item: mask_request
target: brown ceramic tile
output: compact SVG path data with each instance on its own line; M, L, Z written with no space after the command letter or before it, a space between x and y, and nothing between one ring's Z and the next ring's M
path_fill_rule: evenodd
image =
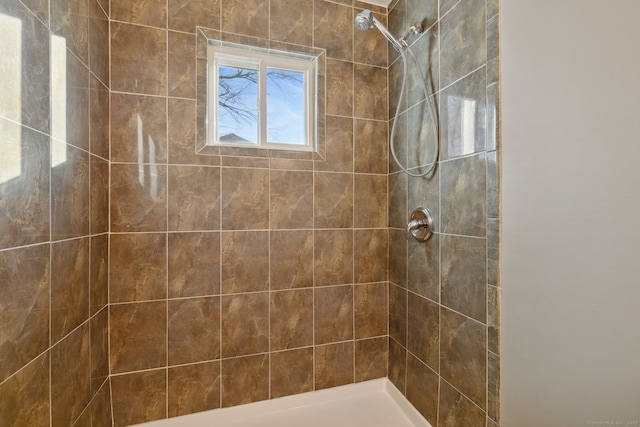
M499 356L489 352L488 355L487 390L487 415L494 420L500 422L500 397L501 393L500 388L500 379L501 375L500 370L500 360Z
M222 296L222 357L233 357L265 352L269 351L269 296L268 292Z
M274 171L270 172L270 220L272 229L307 229L313 227L313 173L305 171Z
M353 232L350 230L321 230L314 232L314 282L315 286L323 286L353 283Z
M360 63L383 67L387 67L387 49L391 49L391 47L383 36L377 32L369 31L362 31L358 30L354 32L354 45L358 47L354 51L354 61ZM387 17L382 13L374 13L374 16L380 21L384 23ZM365 8L371 8L368 3ZM355 13L359 13L358 9Z
M14 373L49 347L49 325L50 259L49 244L29 247L0 252L0 284L0 310L3 314L2 329L0 336L0 383ZM22 387L15 383L11 387Z
M441 303L446 306L486 324L487 309L486 304L487 287L486 276L486 240L462 236L456 236L442 235L441 240Z
M484 412L445 381L441 379L440 384L440 397L439 426L448 427L453 427L462 425L472 427L485 427L485 420L486 416Z
M354 70L354 85L355 89L354 98L354 116L361 118L381 120L386 120L388 116L387 93L387 73L385 68L376 67L356 64Z
M141 0L134 2L123 0L111 0L110 5L110 15L113 20L139 24L156 27L166 28L166 17L167 13L165 1L157 0Z
M159 29L123 23L111 22L111 90L145 94L165 95L167 90L167 31ZM131 43L133 39L137 43Z
M500 320L501 294L501 290L492 286L487 286L487 309L488 343L488 350L496 354L500 355L500 335L501 337Z
M220 293L220 235L216 232L201 232L197 233L170 233L168 237L168 294L169 298L196 296L216 295Z
M64 62L64 73L53 72L51 76L52 119L51 137L74 146L83 150L89 150L89 71L85 64L73 55L67 55L64 49L64 44L57 41L61 39L52 39L51 56L52 63ZM55 166L56 156L54 150L53 160Z
M138 233L134 234L111 234L110 263L110 303L137 301L166 298L167 293L166 286L166 234L147 234Z
M413 239L408 240L408 248L409 252L408 261L408 289L422 296L437 302L439 300L440 262L440 248L439 246L440 236L435 234L426 242L418 242Z
M53 162L51 172L51 231L53 240L65 239L89 234L90 183L89 176L89 154L74 147L52 140L52 154ZM64 160L57 164L56 160L57 156L56 152L60 155L64 155Z
M89 318L89 237L81 239L71 240L52 244L51 271L51 338L53 343L59 340Z
M271 293L270 300L270 350L275 351L313 345L313 289L306 289L304 290L299 290L276 292Z
M388 126L386 121L378 121L363 119L355 119L354 148L354 168L355 172L364 173L372 173L383 174L387 173L388 167L388 161L387 157L388 153Z
M49 22L49 1L45 0L27 0L22 3L29 8L29 10L43 22Z
M170 366L174 365L218 359L220 355L220 297L173 300L168 301L168 362Z
M377 338L355 341L355 381L357 382L386 377L387 373L388 359L388 337Z
M406 376L407 354L406 349L401 345L392 339L389 339L389 356L388 377L393 384L404 394L406 391Z
M313 231L295 231L272 231L270 234L270 286L271 290L287 289L309 287L313 286Z
M407 287L407 280L408 242L404 234L405 234L404 230L397 230L391 229L389 232L389 281L399 286L403 287Z
M389 187L388 199L389 209L388 216L389 222L389 226L395 228L405 229L410 212L407 212L408 190L408 179L406 174L402 173L389 175L388 185Z
M109 338L108 323L108 311L106 308L90 319L90 336L91 368L91 396L94 397L109 375L109 349L108 342Z
M103 160L98 157L90 155L90 230L91 234L105 233L109 231L109 166L107 161Z
M137 370L155 368L165 366L167 353L166 344L166 301L114 305L110 306L110 353L111 373L114 374Z
M325 160L315 162L315 170L320 171L349 172L353 172L353 119L349 117L345 117L327 116L325 130L326 134L325 145Z
M305 348L294 350L272 353L270 357L271 389L270 398L275 398L287 396L300 393L308 392L313 390L313 348Z
M407 338L407 349L415 356L430 367L433 371L438 372L439 366L439 306L435 303L412 293L408 293L408 315Z
M220 226L220 169L216 167L192 166L169 166L168 199L168 225L170 230L218 230Z
M314 224L316 228L349 228L353 226L353 178L351 174L333 173L314 173Z
M157 370L114 376L111 379L114 427L121 427L166 418L167 385L166 376L166 369Z
M354 175L354 226L357 228L385 228L387 225L387 176L383 175Z
M13 165L23 164L21 169L4 169L1 173L3 183L0 187L0 199L6 201L0 208L0 227L3 231L0 235L0 248L5 248L37 243L49 240L50 228L50 148L49 137L4 119L0 117L0 131L3 137L3 159L10 160Z
M314 294L314 316L315 320L314 329L314 340L315 344L323 344L353 339L354 332L353 323L353 286L341 286L317 288Z
M168 95L176 97L195 99L196 95L195 50L195 37L194 35L168 31Z
M222 293L228 294L241 292L264 291L269 289L269 233L265 231L243 231L239 232L222 232Z
M222 168L222 226L224 230L267 229L269 224L269 171L264 169Z
M110 120L109 107L110 99L109 92L106 86L100 82L93 76L91 76L90 103L90 117L89 121L90 131L90 152L104 159L109 159L109 144Z
M487 221L487 280L489 284L499 287L501 286L500 279L500 221L491 219Z
M65 46L69 49L84 62L88 63L88 42L89 10L87 1L55 0L50 0L50 27L53 32L65 40Z
M111 232L158 231L166 231L167 221L166 166L151 164L142 165L130 164L111 164L111 185L110 189L111 205Z
M486 364L486 327L475 321L444 308L440 312L441 329L440 334L440 373L442 377L481 408L485 408L487 383Z
M407 291L395 285L390 284L389 291L389 336L404 346L406 345L407 335Z
M345 61L331 59L327 59L326 64L327 71L326 88L325 86L327 104L326 105L326 114L340 116L353 116L353 63Z
M407 374L406 397L423 416L433 425L438 425L438 387L439 379L438 375L409 353L407 361Z
M46 426L50 425L49 353L45 353L27 365L15 375L6 381L0 384L0 393L3 397L0 401L0 424L10 426L16 425L25 426Z
M113 423L112 420L111 403L110 382L105 382L101 389L100 389L91 403L90 408L92 420L92 427L112 427Z
M165 99L157 97L112 93L111 98L111 160L115 162L142 163L166 163L167 157L167 112Z
M109 242L108 235L105 234L97 236L92 236L90 244L91 255L89 284L90 288L89 299L90 297L90 314L93 315L107 305L109 296L108 281L108 272Z
M269 2L266 0L221 0L222 30L226 32L246 35L266 39L269 35Z
M323 389L353 383L354 381L354 342L346 342L315 347L315 390Z
M384 229L377 229L373 230L354 230L354 279L355 283L364 283L386 281L387 277L388 230Z
M90 400L90 347L89 324L85 324L54 346L51 350L51 389L52 425L71 425L80 415Z
M196 154L195 142L196 134L196 117L195 102L191 100L178 99L168 98L168 149L169 163L174 164L187 164L220 165L220 158L216 156Z
M220 2L207 0L168 0L168 23L169 29L174 30L191 33L195 33L196 26L201 26L215 30L220 29Z
M312 46L313 30L313 0L270 0L270 36L271 40L277 40L307 46Z
M85 410L77 419L73 426L74 427L92 427L91 424L91 413L89 409L89 407L88 406Z
M106 85L109 81L109 19L98 2L98 0L89 0L89 26L88 30L89 34L89 67L92 73Z
M168 373L168 416L171 417L190 414L202 411L219 408L220 404L220 361L177 367L169 368Z
M267 354L259 355L222 360L222 407L227 407L269 399L269 358Z
M324 0L314 0L314 46L326 49L328 57L350 61L353 60L353 10L350 6L345 6Z
M354 290L354 305L355 339L369 338L388 334L388 285L386 281L382 283L376 283L360 285L355 285Z
M488 218L499 218L499 206L500 202L499 197L499 161L497 152L489 152L487 155L487 179L486 183L487 187L487 210L486 214Z

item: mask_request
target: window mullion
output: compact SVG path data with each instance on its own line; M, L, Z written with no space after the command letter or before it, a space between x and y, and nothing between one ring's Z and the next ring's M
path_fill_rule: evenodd
M266 110L267 106L267 95L266 68L267 66L266 61L262 60L260 62L260 68L259 77L260 81L259 88L259 126L260 142L260 146L267 146L267 124L266 122L267 118L267 114Z

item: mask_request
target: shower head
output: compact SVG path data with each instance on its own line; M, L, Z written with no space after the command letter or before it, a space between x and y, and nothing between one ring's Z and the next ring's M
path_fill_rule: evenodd
M365 31L375 26L391 44L398 52L402 51L406 45L398 41L381 22L376 19L371 11L366 9L356 15L355 20L355 24L358 29Z

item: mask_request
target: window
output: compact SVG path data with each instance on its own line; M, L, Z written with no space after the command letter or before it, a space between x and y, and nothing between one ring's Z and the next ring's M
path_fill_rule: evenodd
M207 145L263 148L302 151L315 151L316 119L315 97L316 85L316 57L283 52L231 47L209 44L207 54L207 80L208 84L207 103Z

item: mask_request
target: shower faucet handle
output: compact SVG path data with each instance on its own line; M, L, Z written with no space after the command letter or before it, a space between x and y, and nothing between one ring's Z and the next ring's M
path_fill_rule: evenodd
M406 230L405 236L408 240L410 234L419 242L424 242L428 240L433 233L433 228L434 222L433 217L428 209L423 207L419 207L412 212Z

